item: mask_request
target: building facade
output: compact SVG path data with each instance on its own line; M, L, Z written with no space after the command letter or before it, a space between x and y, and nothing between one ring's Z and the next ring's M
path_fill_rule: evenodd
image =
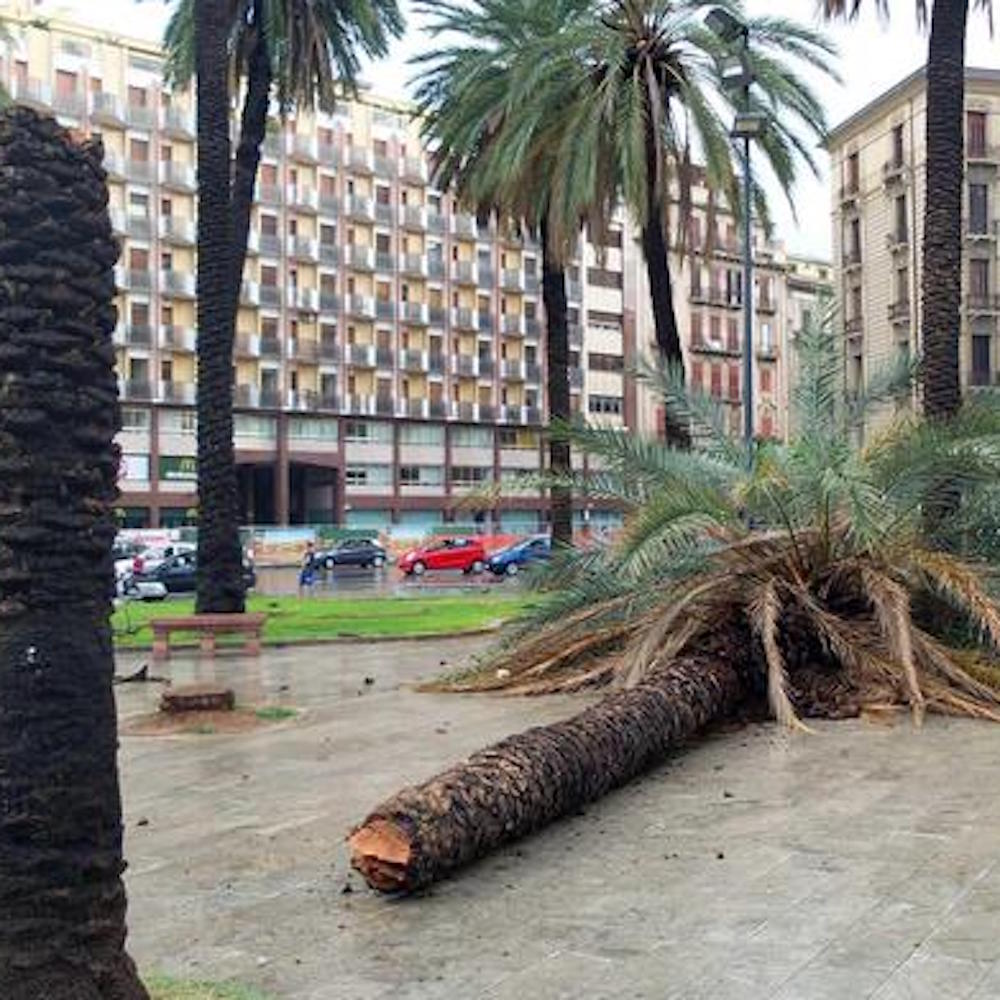
M478 219L432 185L417 123L406 105L365 96L341 104L334 115L299 114L272 123L263 150L238 316L234 365L235 439L242 519L246 524L332 523L376 527L391 523L418 528L478 516L513 530L535 530L546 521L546 501L532 481L545 463L545 361L540 249L530 236L491 219ZM20 0L2 11L10 29L0 76L14 98L55 113L66 125L104 140L113 225L121 240L119 322L115 335L123 410L121 504L129 526L178 525L196 515L195 121L192 94L164 87L158 48L53 18L35 21L30 4ZM573 409L594 421L651 432L662 425L653 402L628 374L652 345L652 322L642 256L627 222L619 222L600 249L583 240L567 270ZM691 253L679 262L675 283L679 323L689 346L690 378L734 408L739 398L739 249L733 222L703 192L691 229ZM761 388L758 427L763 435L781 435L787 261L759 235L757 305ZM470 512L465 497L499 480L503 495L489 511ZM710 241L704 231L708 217L719 227Z
M839 314L847 348L847 383L851 389L864 385L869 373L899 354L915 356L923 349L920 323L921 253L926 186L926 88L923 68L888 90L832 131L828 143L831 157L833 240ZM963 389L997 384L1000 367L997 339L997 319L1000 309L997 258L997 201L1000 191L1000 71L969 68L966 73L965 124L966 165L963 217L962 314L960 337L960 366Z

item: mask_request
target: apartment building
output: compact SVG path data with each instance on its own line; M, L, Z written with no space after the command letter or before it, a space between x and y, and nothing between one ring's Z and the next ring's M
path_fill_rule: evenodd
M920 301L924 204L926 200L925 168L926 90L923 68L886 91L833 130L828 142L831 158L834 257L840 317L847 348L847 381L850 388L862 386L872 370L896 355L921 352ZM960 336L960 363L963 388L997 385L1000 359L996 337L1000 300L997 264L997 200L1000 195L1000 71L970 68L966 71L965 118L966 165L963 216L962 316Z
M242 518L246 524L340 523L355 526L425 528L445 521L483 518L510 530L534 530L545 523L547 502L532 480L544 465L545 375L540 250L532 237L494 219L476 218L430 183L427 159L409 106L366 96L342 103L333 115L300 114L272 122L263 152L238 316L234 368L235 438ZM123 247L118 271L119 323L115 337L123 409L121 507L129 526L188 523L196 510L195 124L192 94L164 87L158 48L53 17L37 22L24 0L0 8L12 35L1 48L0 77L16 99L56 114L66 125L104 140L113 225ZM659 427L653 404L627 374L653 342L644 267L631 228L622 220L599 249L584 240L568 269L573 409L595 421L647 431ZM675 278L681 327L691 344L691 377L735 407L739 397L739 259L733 220L705 209L693 223L692 251ZM759 429L763 435L780 435L785 261L760 235L757 301L761 394ZM474 511L465 498L495 480L506 487L490 511ZM709 241L698 228L711 216L722 227ZM593 504L590 523L618 516Z

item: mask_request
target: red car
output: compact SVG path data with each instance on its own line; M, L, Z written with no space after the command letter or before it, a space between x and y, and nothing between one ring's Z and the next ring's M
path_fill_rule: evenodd
M464 538L451 538L439 540L422 547L406 552L397 564L404 574L421 576L429 569L460 570L466 573L479 573L483 571L486 561L486 553L482 544L474 539Z

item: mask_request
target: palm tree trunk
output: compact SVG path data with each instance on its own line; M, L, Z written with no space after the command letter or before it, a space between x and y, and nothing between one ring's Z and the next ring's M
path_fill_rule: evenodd
M618 692L564 722L537 727L499 742L420 786L402 791L375 809L351 835L352 863L374 889L412 891L605 795L663 759L669 751L713 721L735 709L746 687L736 650L732 656L690 657L658 670L634 688Z
M266 136L267 116L272 78L268 48L263 0L255 0L253 17L256 33L255 42L248 61L247 90L242 108L240 133L235 159L232 197L233 243L232 312L235 325L247 247L253 201L262 144Z
M233 221L230 183L229 99L227 72L227 5L220 0L196 0L195 20L198 150L198 264L197 276L198 364L198 472L199 504L197 612L241 612L244 608L242 556L238 530L238 499L233 434L232 365L235 318L231 293L233 277Z
M113 578L111 553L119 456L113 440L120 423L111 338L116 320L113 267L119 253L107 212L108 194L100 145L79 146L53 120L16 106L0 115L0 454L0 995L6 1000L145 1000L146 993L124 948L126 899L122 878L122 818L116 759L117 739L110 613Z
M542 287L546 321L547 388L550 421L568 422L571 418L569 372L569 349L568 316L564 268L555 261L548 240L548 224L543 220L541 227L542 253ZM573 527L572 494L570 487L558 485L550 490L551 503L552 543L557 546L568 546L572 544ZM549 448L550 471L554 476L568 480L572 473L570 443L563 435L553 432L550 427Z
M946 418L957 412L960 404L959 355L962 237L961 229L964 164L964 65L968 0L935 0L933 5L927 67L926 190L933 195L926 203L922 258L922 323L924 355L924 411L930 419Z

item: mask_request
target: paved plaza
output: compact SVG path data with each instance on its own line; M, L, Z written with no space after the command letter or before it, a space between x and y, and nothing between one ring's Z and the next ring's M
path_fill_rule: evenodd
M983 1000L1000 998L1000 726L931 717L924 729L859 721L818 725L815 735L790 737L769 725L714 734L622 791L410 900L376 898L348 868L343 835L379 799L509 732L568 714L585 700L433 696L414 693L407 685L483 649L483 639L442 642L347 645L266 652L259 662L236 657L205 663L178 657L163 669L177 680L225 679L248 704L291 704L303 712L293 723L235 736L124 737L122 743L132 952L144 969L201 979L238 979L283 1000L525 1000L646 998L650 1000ZM128 684L117 690L125 719L154 707L159 688ZM119 660L122 674L142 660L134 654Z

